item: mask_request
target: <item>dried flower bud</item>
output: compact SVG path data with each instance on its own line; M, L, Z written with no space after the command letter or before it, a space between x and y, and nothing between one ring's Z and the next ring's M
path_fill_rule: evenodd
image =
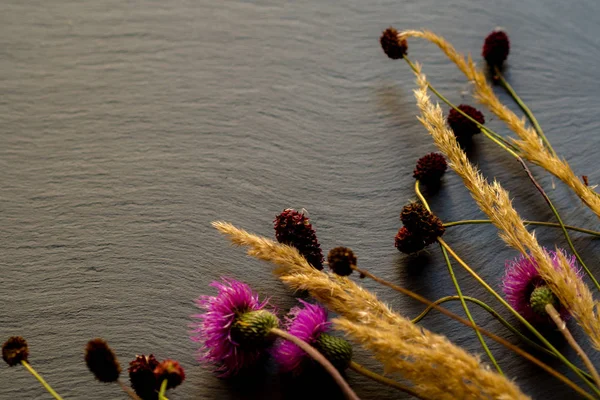
M481 132L480 127L472 121L453 108L449 112L447 119L448 124L453 131L458 140L461 141L469 140L474 134ZM461 111L468 115L482 125L485 123L485 119L482 113L473 107L463 104L457 106Z
M353 350L351 344L345 339L333 336L326 333L322 333L314 344L314 347L338 369L343 371L348 368L352 360Z
M445 231L442 221L436 216L426 209L421 203L415 202L405 205L400 215L400 219L408 230L422 238L426 246L435 242L437 238L443 235Z
M552 304L556 309L560 309L560 302L556 296L548 286L543 285L538 287L533 290L530 297L530 301L531 309L536 313L541 316L546 316L547 313L545 308L547 304Z
M265 348L274 341L275 337L271 333L271 329L279 327L279 321L277 317L269 311L263 309L244 313L237 317L231 328L231 339L235 342L247 349L258 349Z
M10 366L14 366L19 364L23 361L27 361L29 353L28 352L28 346L26 341L23 337L17 336L13 336L8 339L2 346L2 357L5 362Z
M398 36L398 32L394 27L390 27L384 30L380 38L380 43L383 50L388 57L395 60L398 59L402 59L407 52L408 45L406 39L400 39Z
M286 209L275 218L274 225L277 242L289 245L296 248L300 253L314 267L319 270L323 270L323 255L314 230L307 216L302 213L292 209Z
M342 276L346 276L350 275L353 271L352 266L355 266L357 263L357 259L353 252L350 248L344 247L337 247L332 249L331 249L328 255L328 264L330 269L336 274Z
M171 389L176 387L180 385L185 379L185 375L184 370L177 361L171 360L166 360L162 362L155 368L154 373L158 382L162 383L166 378L167 382L167 389Z
M158 394L159 384L154 373L154 369L160 364L151 353L149 356L141 355L137 355L135 360L131 361L128 369L131 385L136 394L144 400L154 400L158 398Z
M426 184L438 184L441 178L447 170L447 163L443 155L438 153L430 153L420 158L417 162L413 175L414 178Z
M424 249L425 245L423 239L419 236L409 231L406 227L401 227L395 237L395 247L401 252L408 254L412 254Z
M485 38L482 55L490 67L496 67L500 68L508 56L510 48L510 43L507 34L501 30L494 30Z
M103 339L98 338L89 341L85 350L85 361L88 367L98 380L102 382L114 382L118 380L121 370L119 363L113 351Z

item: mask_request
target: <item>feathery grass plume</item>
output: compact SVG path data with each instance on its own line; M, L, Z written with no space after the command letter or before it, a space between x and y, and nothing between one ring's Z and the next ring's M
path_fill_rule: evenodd
M422 31L408 30L398 34L400 38L416 37L425 39L437 45L446 55L474 85L476 99L487 107L497 116L506 123L509 128L517 134L520 140L511 138L512 142L520 151L523 157L533 163L545 169L569 186L592 211L600 218L600 197L575 174L566 161L555 156L546 148L534 129L526 125L525 119L520 118L513 112L501 103L486 79L485 74L482 70L478 70L470 56L466 59L444 38L426 30Z
M421 114L420 120L432 136L435 143L450 161L450 165L461 178L480 208L500 231L499 235L507 244L523 254L530 254L539 267L540 275L561 302L571 313L590 338L595 348L600 350L600 321L598 313L598 305L587 286L570 266L568 261L561 252L557 251L557 259L554 264L550 257L539 245L534 235L528 232L522 220L512 205L508 192L497 182L490 184L469 161L445 122L441 108L437 105L433 105L427 91L427 79L420 69L420 65L417 65L417 83L419 88L414 91Z
M391 325L385 322L376 328L361 325L344 318L337 318L332 321L335 327L345 332L354 340L373 352L375 356L383 365L386 373L400 373L407 379L418 385L419 393L427 398L444 400L459 399L528 399L514 383L482 366L478 360L451 343L444 337L430 332L408 322L403 325Z
M325 273L312 268L296 249L250 233L225 222L213 222L213 226L222 233L227 235L234 244L248 247L248 254L259 259L270 262L276 265L274 272L286 285L295 290L307 290L314 298L358 327L365 328L364 340L357 340L366 346L372 342L379 343L378 351L391 354L400 354L406 347L430 354L429 360L440 358L447 358L453 362L450 369L429 367L437 379L423 378L417 373L413 373L409 362L405 364L407 369L399 368L393 370L411 379L418 393L434 393L438 395L429 397L441 399L474 398L473 396L462 397L460 393L500 393L496 399L527 399L512 382L479 363L477 359L449 341L444 336L435 334L415 325L408 319L394 312L373 294L347 278ZM384 325L393 329L393 335L386 334L387 341L378 342L383 331L378 330ZM350 330L345 330L344 325L339 328L356 338ZM469 370L457 369L457 365L468 366Z

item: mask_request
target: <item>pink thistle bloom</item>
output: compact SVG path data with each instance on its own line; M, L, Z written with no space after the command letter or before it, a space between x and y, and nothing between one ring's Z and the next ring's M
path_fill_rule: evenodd
M316 304L311 304L302 300L299 300L304 307L295 307L291 309L289 314L286 318L286 330L291 334L313 346L319 340L320 336L328 330L331 324L327 320L327 310L321 306ZM283 372L290 372L299 373L305 361L310 360L309 356L301 349L290 341L282 341L273 352L274 357Z
M537 262L532 258L522 255L513 260L507 261L505 265L506 271L502 284L502 288L508 303L527 320L532 323L547 323L551 322L548 316L538 314L532 309L530 299L532 293L536 288L547 285L540 275ZM575 257L566 253L564 250L560 250L566 258L571 269L575 271L580 279L582 274ZM555 268L559 269L558 256L556 252L543 249L550 257ZM561 304L557 309L564 321L571 316L567 309Z
M246 313L264 309L268 304L268 300L260 301L258 295L246 284L233 279L222 278L222 282L213 282L210 286L217 288L219 293L215 296L200 296L195 303L204 313L192 315L192 317L200 320L192 325L194 329L191 339L202 344L199 361L207 362L216 365L221 377L226 377L235 375L243 369L256 363L262 355L262 348L241 346L232 339L231 329L238 317Z

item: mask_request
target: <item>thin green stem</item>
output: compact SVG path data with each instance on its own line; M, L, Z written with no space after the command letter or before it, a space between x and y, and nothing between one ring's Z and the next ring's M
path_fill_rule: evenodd
M569 344L575 351L582 360L584 364L593 377L594 381L599 388L600 386L600 376L595 367L587 355L576 341L567 327L565 321L561 317L559 313L551 302L545 305L545 309L548 314L556 325L558 329L565 338Z
M498 312L481 300L468 296L463 296L464 300L470 302L479 306L488 312L494 318L528 345L536 350L557 358L554 353L532 340L523 334L516 328L502 317ZM413 323L417 324L431 312L435 307L437 305L452 301L460 300L459 296L454 295L452 296L445 296L435 301L430 305L426 307L424 311L412 320ZM584 371L580 370L589 381L593 380L591 375Z
M449 274L455 287L457 293L460 299L461 304L469 321L472 323L475 332L484 350L499 373L499 374L504 375L504 374L493 354L487 345L472 316L465 300L464 299L460 285L456 277L450 260L444 247L440 243L440 247L445 259ZM415 185L415 192L429 212L430 208L425 198L422 194L419 187L420 183L417 179Z
M529 353L514 345L502 338L482 328L478 328L482 333L491 339L525 358L541 368L567 385L584 397L590 399L595 398L575 384L566 377ZM440 306L435 304L422 296L403 287L396 285L369 272L352 265L352 269L358 273L394 290L395 290L420 302L427 306L431 306L441 313L455 320L468 327L474 329L473 324L465 319Z
M426 398L417 393L414 389L408 386L402 384L396 381L376 373L353 361L351 361L349 367L352 370L360 374L373 380L388 386L395 388L411 395L416 398L425 400Z
M494 131L490 129L473 118L460 109L451 102L444 96L439 92L428 82L428 88L445 103L459 113L468 119L479 127L481 131L489 137L494 137L498 142L503 143L505 147L512 149L515 153L519 150L503 137ZM417 68L408 57L404 56L404 59L413 71L417 73Z
M464 269L504 306L524 325L550 350L555 353L558 358L581 378L600 398L600 389L591 382L587 380L584 374L552 345L548 340L510 305L472 269L463 261L443 239L439 237L437 242L441 243L452 256Z
M555 355L544 347L535 342L524 335L501 316L498 312L481 300L468 296L463 296L463 300L470 302L479 306L485 310L501 323L503 325L522 340L526 342L530 346L535 348L536 350L544 352L550 355ZM451 301L460 300L460 296L455 295L442 297L432 303L438 305ZM412 320L413 323L418 323L430 313L433 309L433 305L427 307L424 311Z
M494 71L495 75L503 87L510 95L523 111L532 124L538 135L541 138L545 145L554 157L557 157L557 155L544 133L540 125L535 117L533 113L517 94L509 83L506 81L498 67L494 67Z
M477 224L492 224L492 221L488 219L480 219L478 220L463 220L451 222L443 223L444 227L450 227L462 225ZM600 237L600 232L577 227L569 225L563 225L566 229L583 233L598 237ZM561 228L561 225L557 223L538 221L523 221L525 225L533 225L550 227Z
M57 400L62 400L62 397L56 393L52 387L43 379L27 361L23 360L21 360L21 364L33 375L50 394Z
M317 362L328 372L338 385L348 400L359 400L358 396L355 393L337 369L317 350L311 345L286 331L277 328L273 328L269 331L274 335L293 343L301 349Z
M164 379L161 384L160 389L158 396L159 400L165 400L165 394L167 386L168 380L166 379Z
M600 291L600 285L575 248L570 238L566 228L557 210L544 190L536 180L524 161L519 155L516 149L502 137L477 121L460 110L442 95L434 89L432 85L428 82L428 86L440 99L476 124L486 136L497 144L514 157L521 165L536 188L541 194L553 213L555 217L560 225L569 247L598 290ZM413 63L407 57L403 57L415 73L418 71Z

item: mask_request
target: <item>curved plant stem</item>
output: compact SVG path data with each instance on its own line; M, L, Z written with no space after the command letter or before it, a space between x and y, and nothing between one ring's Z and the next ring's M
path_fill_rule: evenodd
M491 130L460 110L453 104L433 88L433 87L428 81L428 86L439 98L471 121L475 123L488 138L493 141L510 154L519 162L536 188L544 198L554 215L560 225L566 240L572 252L595 285L600 292L600 285L575 248L571 240L561 217L548 196L533 176L523 159L519 156L518 152L514 147L498 134ZM405 56L404 58L413 71L417 72L415 65Z
M496 138L499 142L503 143L506 147L511 148L515 152L519 153L519 150L507 140L503 137L494 131L488 128L484 125L480 123L464 112L452 103L444 96L439 92L428 82L428 86L431 91L441 100L456 111L474 123L480 128L482 132L486 132L490 135ZM412 70L415 72L417 72L416 66L412 62L405 54L404 59Z
M486 289L491 294L503 305L543 343L550 351L554 352L557 357L580 377L584 380L587 385L600 397L600 389L586 379L582 372L563 355L535 328L511 306L473 270L463 261L440 236L437 241L442 244L454 259Z
M598 387L600 387L600 377L598 373L593 364L587 355L575 340L558 312L552 304L553 303L548 303L545 307L546 311L556 325L558 329L565 338L571 347L572 347L582 360L586 366L588 370L592 375L595 382Z
M485 310L490 314L509 330L530 346L535 348L536 350L544 352L550 355L555 355L544 347L535 342L524 335L501 316L498 312L481 300L468 296L463 296L464 301L470 302L479 306ZM435 301L416 317L412 321L413 323L417 323L427 316L433 308L433 304L439 305L446 302L460 300L459 296L454 295L452 296L445 296Z
M504 376L504 374L496 359L487 345L476 324L470 312L466 302L464 299L460 285L456 277L450 260L444 247L440 244L441 250L445 259L449 274L455 287L457 293L460 299L461 304L467 317L473 326L478 339L487 355L499 373ZM428 211L431 211L429 206L425 198L422 194L419 187L420 183L417 179L415 185L415 191Z
M589 394L566 377L554 369L527 352L496 335L482 328L478 328L481 333L498 343L535 364L570 387L584 397L588 399L595 398ZM416 300L435 309L441 313L459 322L464 325L474 329L474 327L469 321L438 305L418 294L407 289L387 281L363 269L353 266L351 268L360 274ZM580 376L585 376L580 370Z
M164 395L166 391L168 380L166 379L164 379L161 384L160 389L158 396L158 399L160 400L164 400L166 399Z
M119 379L118 382L124 392L131 398L135 400L142 400L131 388L126 385ZM163 396L164 400L168 400L167 398Z
M491 220L487 219L479 219L477 220L463 220L451 222L443 223L444 227L450 227L462 225L477 224L492 224ZM569 225L564 225L565 229L583 233L598 237L600 237L600 232L577 227ZM522 222L526 225L533 225L550 227L561 228L561 225L557 223L538 221L531 221L527 220Z
M21 360L21 364L33 375L50 394L57 400L62 400L62 397L56 393L52 387L43 379L27 361L23 360Z
M287 332L277 328L272 328L270 332L275 335L280 337L293 343L299 347L324 368L329 373L339 386L341 388L347 399L355 400L359 400L358 396L357 396L336 368L318 351L313 347L307 343L293 335Z
M495 310L484 302L475 298L467 296L463 296L465 300L481 307L489 313L497 320L508 329L531 347L552 357L557 358L554 353L532 340L523 334L516 328L507 321ZM458 296L455 295L451 296L445 296L433 302L431 306L427 306L424 311L411 321L416 324L424 318L435 308L434 305L439 305L446 302L459 300ZM581 373L585 375L588 380L593 381L593 377L585 371L580 370Z
M408 386L402 384L396 381L378 374L353 361L350 362L349 368L354 371L368 378L391 387L398 389L413 396L414 397L420 399L426 399L426 398L417 393L414 389Z
M508 82L506 81L498 67L494 67L494 72L495 76L503 87L510 95L523 111L532 124L538 135L553 156L557 158L557 155L544 133L533 113L528 107L521 99Z

